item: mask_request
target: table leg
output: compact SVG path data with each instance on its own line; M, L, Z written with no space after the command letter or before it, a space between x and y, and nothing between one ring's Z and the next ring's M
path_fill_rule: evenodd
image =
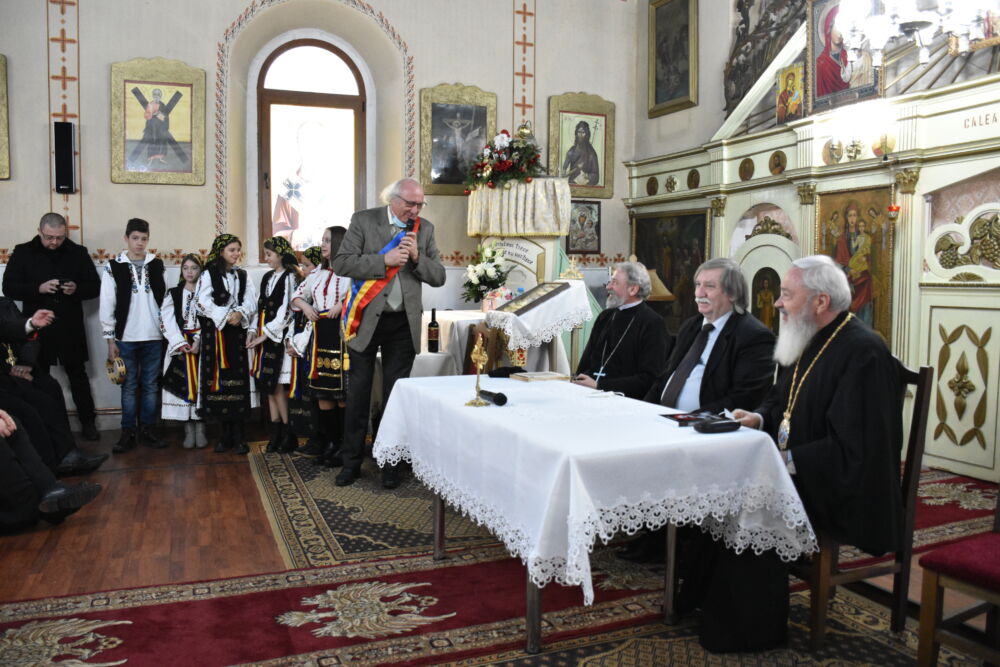
M436 494L433 503L433 560L442 560L446 558L444 545L445 539L444 516L444 505L442 496Z
M530 654L536 654L540 652L541 644L541 617L540 604L541 592L538 586L532 582L530 574L525 567L526 579L526 640L525 651Z
M666 533L666 560L664 576L665 581L664 596L664 622L668 625L675 625L679 619L679 615L676 610L677 578L676 548L677 542L677 529L675 525L668 523Z

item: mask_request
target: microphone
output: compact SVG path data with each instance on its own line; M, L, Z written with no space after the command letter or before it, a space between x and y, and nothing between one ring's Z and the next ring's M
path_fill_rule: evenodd
M480 389L479 392L480 396L492 402L498 406L502 406L506 404L508 400L505 394L498 392L493 392Z
M415 222L412 218L411 220L407 221L405 229L406 229L406 232L410 232L414 230Z

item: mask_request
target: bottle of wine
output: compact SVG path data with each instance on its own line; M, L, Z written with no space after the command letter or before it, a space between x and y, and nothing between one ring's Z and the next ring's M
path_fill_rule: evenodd
M432 316L427 328L427 344L428 352L434 353L439 352L439 338L440 332L439 325L436 319L436 309L432 309Z

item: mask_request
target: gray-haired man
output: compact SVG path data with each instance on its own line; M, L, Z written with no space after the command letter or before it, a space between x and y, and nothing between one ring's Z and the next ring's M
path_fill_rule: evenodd
M657 372L664 364L667 352L667 338L663 319L644 303L651 290L650 279L645 266L637 262L625 262L616 265L613 275L607 284L608 294L605 310L597 317L587 344L581 356L574 382L589 387L609 391L621 392L630 397L640 399L646 394L655 379Z

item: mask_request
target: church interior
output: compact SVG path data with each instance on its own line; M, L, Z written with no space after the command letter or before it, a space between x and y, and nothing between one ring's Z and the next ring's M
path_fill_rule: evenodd
M635 257L654 277L653 307L671 336L694 313L694 270L708 258L730 257L746 276L750 312L777 335L782 320L773 303L794 260L816 254L834 258L857 286L850 308L908 368L933 367L920 484L934 519L918 510L914 565L923 549L993 529L1000 461L1000 4L988 0L876 2L909 15L869 17L855 0L181 0L165 3L112 0L24 0L0 3L0 210L0 277L17 245L33 238L46 211L65 217L69 235L100 267L122 251L125 222L137 216L150 222L149 249L165 263L167 285L176 285L185 254L206 255L219 233L238 235L251 281L265 273L263 241L288 226L295 251L316 245L328 225L348 226L354 211L379 206L379 191L403 176L422 182L446 278L442 287L423 286L424 329L431 312L458 337L473 310L464 283L489 242L507 250L511 291L567 276L582 279L591 316L603 310L613 266ZM64 523L0 536L0 664L95 664L285 665L382 664L706 664L691 623L663 624L663 571L619 574L596 545L590 563L633 587L597 588L595 605L582 605L578 586L543 586L543 651L533 656L524 650L524 570L484 528L450 508L443 522L453 539L447 568L430 560L433 494L411 475L393 492L379 487L373 461L348 495L333 487L334 470L255 448L249 456L180 447L181 431L164 421L165 448L116 453L86 479L103 485L101 496ZM793 584L789 649L735 657L732 664L899 663L916 661L922 569L915 564L909 582L910 617L902 634L889 629L889 609L837 588L841 608L821 649L809 649L808 591ZM106 378L97 298L83 304L88 371L101 438L80 448L109 454L121 428L120 388ZM502 133L538 148L535 176L512 186L499 171L468 173ZM396 577L370 606L352 613L305 594L378 577ZM556 340L547 354L529 351L529 370L570 372L590 325ZM494 203L536 215L524 228L511 227ZM977 665L964 649L941 648L941 662ZM75 429L79 424L65 374L54 366ZM49 639L24 649L26 622ZM449 367L441 376L469 371L467 350ZM265 441L265 417L255 413L247 429ZM911 391L903 405L908 434L915 401ZM948 594L945 608L962 608L970 598ZM468 566L466 584L446 570ZM246 617L259 602L264 620Z

